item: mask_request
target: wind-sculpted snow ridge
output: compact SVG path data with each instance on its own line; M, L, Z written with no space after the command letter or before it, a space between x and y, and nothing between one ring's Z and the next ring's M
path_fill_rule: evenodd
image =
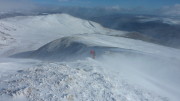
M33 58L46 60L53 61L51 60L69 61L78 59L84 59L88 57L92 57L92 54L89 52L93 50L95 53L95 58L98 58L103 55L107 54L111 54L119 53L131 55L146 55L142 53L144 52L140 52L130 49L125 49L117 47L112 46L105 43L99 39L98 38L94 39L96 37L84 36L71 36L67 37L64 37L53 41L45 45L34 51L20 53L12 56L13 57L14 57Z
M46 64L48 63L35 67L23 70L19 70L16 74L4 77L0 79L1 80L0 85L0 95L1 101L7 101L5 97L10 97L15 100L20 100L17 98L23 98L27 100L28 101L141 101L168 101L168 99L163 97L158 96L149 92L145 90L139 89L134 86L130 85L124 81L120 81L118 85L118 86L112 83L110 79L101 73L98 72L93 70L89 70L89 71L79 68L72 68L67 65L63 63L61 64L52 63Z
M94 40L88 39L84 39L85 37L76 36L73 36L69 37L64 37L51 42L43 46L37 50L30 53L29 57L35 58L46 59L44 58L51 59L66 60L81 59L87 57L91 57L90 51L93 50L96 52L96 57L97 57L103 54L107 51L113 49L113 47L104 46L100 44L95 42Z

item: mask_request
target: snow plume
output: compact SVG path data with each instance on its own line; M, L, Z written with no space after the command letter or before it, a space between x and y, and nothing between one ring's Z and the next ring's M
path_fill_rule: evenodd
M20 11L31 10L35 8L35 4L32 4L34 3L27 0L0 0L0 12L5 12L9 11L7 12L12 11Z
M122 78L121 74L125 80L132 83L132 84L140 86L151 91L152 91L157 94L161 94L161 96L164 96L168 98L173 101L178 101L179 97L179 93L180 87L178 86L180 83L180 81L178 80L180 76L179 74L180 70L179 68L180 64L179 65L178 61L162 58L164 57L155 56L149 57L151 56L141 55L133 56L120 54L116 54L112 55L113 54L106 56L105 56L100 60L98 60L102 62L104 69L107 69L107 71L111 71L111 73L116 74L118 74L119 79L123 79Z

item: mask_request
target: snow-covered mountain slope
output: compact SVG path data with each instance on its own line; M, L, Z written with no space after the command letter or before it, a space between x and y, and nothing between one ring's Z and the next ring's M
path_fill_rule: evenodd
M63 63L59 64L55 63L50 63L46 64L42 64L32 68L30 68L26 70L19 70L15 75L11 75L3 79L11 78L7 80L9 81L4 82L0 82L0 89L3 89L0 91L0 95L4 95L3 99L1 100L8 101L8 97L13 97L13 99L19 101L19 100L28 101L41 101L39 100L48 101L54 101L58 100L65 101L120 101L137 101L141 100L156 101L165 101L169 100L165 97L158 96L154 94L147 90L139 88L133 85L129 85L126 81L121 80L113 84L112 81L115 79L110 79L100 72L92 70L87 70L80 68L74 68ZM79 62L79 64L96 67L92 65L95 63L89 65ZM74 63L70 63L71 65L75 65ZM116 83L120 84L116 87ZM4 85L8 85L6 87L2 86ZM81 67L80 65L78 66Z
M107 42L108 40L99 39L98 37L103 37L103 35L97 36L99 35L93 34L95 35L91 34L90 37L87 33L84 37L84 35L78 35L66 37L61 38L53 41L45 45L34 51L20 53L12 56L15 57L19 57L34 58L46 60L49 60L68 61L76 59L84 59L88 57L91 57L90 51L95 51L96 58L97 58L105 54L112 53L123 52L121 53L131 54L142 55L142 52L139 52L135 50L122 48L112 45L112 43L109 43Z
M93 50L96 52L96 59L100 64L101 70L108 71L108 76L112 75L112 73L117 75L112 78L117 77L121 81L123 77L127 81L131 82L132 84L139 85L144 88L151 90L159 95L167 97L163 101L170 99L174 101L178 100L177 95L180 92L178 91L180 88L177 86L180 84L179 80L180 74L179 76L180 68L179 70L180 63L179 65L180 55L180 50L162 46L137 40L130 39L121 37L117 37L105 35L91 34L85 34L87 35L81 34L83 35L75 35L58 39L49 43L34 51L30 52L26 52L21 54L17 54L17 56L22 55L20 56L31 58L37 58L43 60L45 59L49 61L73 61L83 59L84 61L87 57L91 57L90 51ZM78 65L83 65L79 67L89 69L91 66L84 67L83 63ZM145 85L149 85L148 87Z
M152 39L154 39L149 41L154 42L164 45L176 48L179 48L180 42L180 29L179 24L180 20L179 18L171 17L150 16L146 15L141 16L137 15L121 14L120 14L116 14L112 15L103 15L105 16L94 17L90 18L91 20L101 24L106 27L109 28L116 29L120 30L137 32L143 35L145 35Z
M12 36L16 41L15 43L9 44L10 48L6 48L4 52L5 52L4 55L7 55L19 52L37 49L38 48L43 45L53 40L61 37L66 36L77 34L95 33L104 34L121 34L125 33L125 32L108 29L104 28L100 25L96 23L89 21L76 18L66 14L53 14L51 15L31 16L20 16L11 18L3 19L0 20L0 30L2 33L6 33Z
M121 37L129 32L118 31L104 28L98 24L93 22L80 19L64 14L53 14L55 15L31 16L26 16L3 19L0 21L7 30L1 27L2 32L6 33L15 39L15 41L2 49L1 52L4 56L19 53L15 56L22 56L32 59L21 58L23 59L11 58L0 58L0 69L4 69L0 73L0 98L4 101L13 100L17 101L21 100L26 101L42 101L40 100L49 101L54 101L58 100L67 101L85 101L83 100L92 101L141 101L179 101L180 87L179 75L180 69L180 50L138 40ZM95 59L91 59L90 51L95 50L96 55ZM40 60L35 60L34 58L38 59Z
M91 55L89 54L91 50L94 50L98 53L95 55L99 56L104 54L105 53L122 53L138 55L146 55L159 58L169 58L180 59L180 50L162 46L137 40L130 39L121 37L117 37L105 35L93 34L83 34L81 35L75 35L67 37L64 37L53 41L45 45L34 51L30 52L21 53L16 55L16 56L29 57L39 58L43 59L47 58L52 59L58 59L62 60L66 58L69 59L73 57L78 57L76 58L84 57L84 56L88 57Z
M11 44L16 41L15 40L15 39L8 34L4 33L5 32L0 32L0 49L2 49L2 48Z
M12 31L16 30L11 28L7 26L6 26L2 23L0 23L0 49L4 49L2 48L10 45L16 41L11 35L6 32L7 31Z

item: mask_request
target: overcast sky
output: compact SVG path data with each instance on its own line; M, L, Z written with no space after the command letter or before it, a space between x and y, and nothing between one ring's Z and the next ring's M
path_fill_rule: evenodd
M137 11L138 7L140 9L145 9L149 10L160 9L160 10L162 13L171 14L179 14L180 16L180 0L0 0L0 11L11 10L30 10L35 8L39 5L43 5L60 6L65 6L90 7L107 7L111 8L111 7L115 9L132 9L136 8Z

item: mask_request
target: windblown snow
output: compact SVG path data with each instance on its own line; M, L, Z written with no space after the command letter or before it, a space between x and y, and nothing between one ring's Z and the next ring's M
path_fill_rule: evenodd
M180 87L179 75L180 69L180 50L146 42L138 40L121 37L122 36L129 33L128 32L113 30L105 28L95 22L79 19L66 14L54 14L50 15L30 16L19 16L0 20L0 56L1 54L0 63L0 88L0 99L3 101L179 101ZM95 51L95 59L92 59L92 54L90 54L91 49Z
M25 51L34 50L49 42L62 37L67 36L78 34L94 33L105 34L110 34L108 33L115 34L122 34L126 32L121 31L117 31L105 28L104 28L100 25L94 22L89 21L76 18L66 14L51 14L53 15L35 16L20 16L12 18L2 19L0 22L0 29L2 33L5 33L11 35L16 41L11 44L9 44L9 48L6 48L4 52L3 50L3 55L11 55L16 53Z
M16 100L18 96L23 96L27 97L29 101L57 101L61 100L70 101L85 101L83 100L90 101L117 101L115 100L130 101L146 100L153 101L151 100L160 101L165 101L168 99L153 94L147 91L144 91L140 89L136 88L132 85L127 84L125 81L119 81L120 84L118 89L112 82L113 81L107 78L102 74L96 71L92 70L87 70L79 68L74 68L70 67L65 64L48 63L50 64L45 64L24 70L18 70L16 74L15 75L11 75L3 79L5 79L9 78L8 81L2 82L0 83L1 87L0 95L7 95L12 97ZM2 85L6 85L6 88L2 87ZM121 92L117 92L117 89L121 90ZM12 86L15 85L17 86Z

